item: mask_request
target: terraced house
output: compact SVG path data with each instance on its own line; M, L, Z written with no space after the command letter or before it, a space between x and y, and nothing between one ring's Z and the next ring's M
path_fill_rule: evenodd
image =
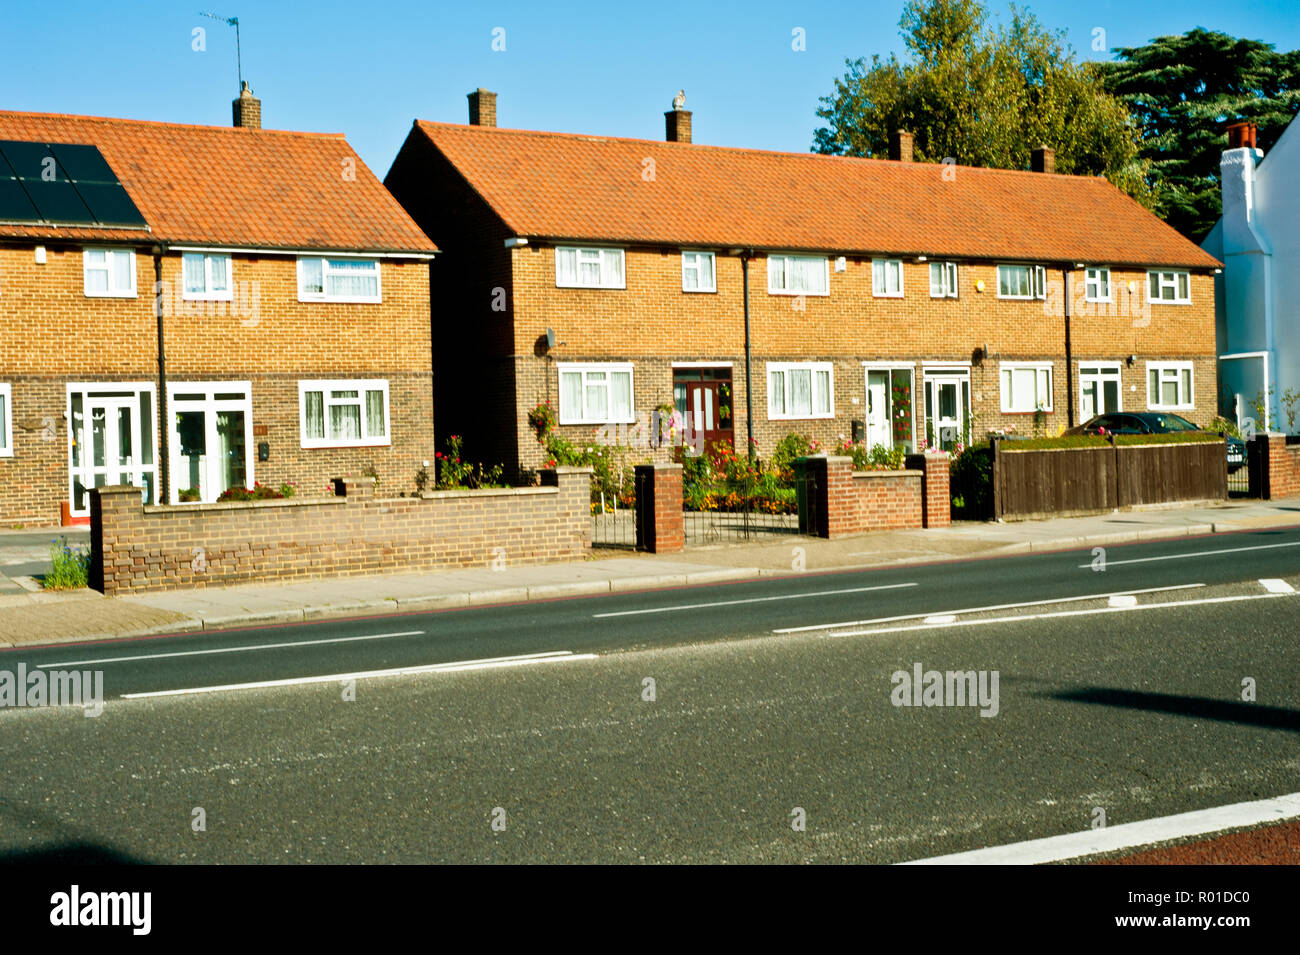
M235 124L229 128L0 111L0 525L35 525L82 519L89 511L88 488L117 484L138 484L147 503L215 500L227 488L293 483L306 495L325 493L328 480L370 471L385 490L414 489L413 476L433 454L429 264L436 249L340 136L264 130L259 102L246 87L234 104Z
M911 163L910 136L897 133L889 161L713 147L692 142L692 113L678 107L667 113L664 142L497 128L495 93L471 92L469 125L416 121L385 182L443 252L433 269L439 298L435 376L440 432L460 431L475 456L535 468L542 455L527 422L528 410L549 399L564 431L581 440L605 424L630 423L672 405L714 440L753 441L762 455L789 431L813 435L826 444L857 436L871 444L949 447L990 430L1051 433L1106 410L1173 409L1204 424L1216 410L1213 273L1221 264L1101 179L1054 174L1052 150L1037 150L1031 171Z

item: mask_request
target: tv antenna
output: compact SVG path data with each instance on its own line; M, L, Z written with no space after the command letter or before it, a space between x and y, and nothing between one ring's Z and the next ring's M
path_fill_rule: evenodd
M206 12L200 12L201 16L223 22L234 27L236 34L237 60L237 70L241 91L243 87L242 74L242 58L240 48L239 21L237 17L233 17L229 18Z

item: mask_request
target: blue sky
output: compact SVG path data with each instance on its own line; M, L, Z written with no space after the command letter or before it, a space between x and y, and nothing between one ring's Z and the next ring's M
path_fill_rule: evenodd
M233 28L198 15L201 10L240 18L244 76L262 101L265 126L344 133L375 173L383 177L414 118L466 122L466 92L480 86L499 92L499 123L508 126L660 139L673 94L685 88L697 142L799 151L811 146L818 98L829 93L847 58L902 51L898 30L903 0L804 3L622 2L483 3L223 0L10 2L0 18L0 83L5 108L227 125L237 82ZM1080 57L1105 57L1092 49L1094 28L1102 28L1109 48L1126 46L1201 26L1272 43L1282 50L1300 48L1300 22L1293 0L1255 2L1022 0L1049 28L1064 29ZM206 29L206 51L195 52L192 30ZM504 28L505 51L492 51L493 29ZM792 30L804 29L806 50L792 50ZM990 2L990 9L1005 14L1006 3Z

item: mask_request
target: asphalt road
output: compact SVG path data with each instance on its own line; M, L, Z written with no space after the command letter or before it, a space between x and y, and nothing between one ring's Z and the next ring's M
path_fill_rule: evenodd
M70 708L0 709L0 854L16 857L188 861L856 861L902 861L1085 829L1102 809L1111 824L1300 791L1300 695L1294 594L1269 595L1260 578L1300 578L1300 532L1266 531L1107 548L1104 572L1085 551L799 577L740 584L2 653L0 666L103 669L108 703L97 719ZM123 695L549 652L595 656L526 666L358 679L351 701L336 682L124 699ZM971 706L896 706L896 673L972 669L999 677L996 717ZM1112 607L1105 594L1136 590L1136 608ZM1059 603L969 612L973 608L1050 600ZM1256 680L1257 700L1242 701L1242 679ZM192 830L195 808L204 812L206 830ZM799 808L807 815L804 832L791 827Z

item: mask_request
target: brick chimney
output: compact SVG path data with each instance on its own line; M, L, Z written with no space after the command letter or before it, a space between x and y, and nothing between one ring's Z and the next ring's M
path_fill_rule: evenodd
M692 113L684 108L685 104L685 97L684 90L680 90L672 102L673 109L665 113L666 133L666 140L671 142L692 143Z
M497 93L481 88L467 94L469 106L469 124L478 126L497 127Z
M1251 148L1256 148L1257 126L1254 122L1241 122L1232 124L1227 127L1228 149Z
M1053 149L1043 145L1031 151L1031 171L1050 174L1055 172L1055 154Z
M261 101L253 95L246 80L244 80L239 97L232 102L233 126L241 128L262 129L261 115Z
M890 160L911 163L913 159L913 147L914 133L898 130L890 133L888 156Z

